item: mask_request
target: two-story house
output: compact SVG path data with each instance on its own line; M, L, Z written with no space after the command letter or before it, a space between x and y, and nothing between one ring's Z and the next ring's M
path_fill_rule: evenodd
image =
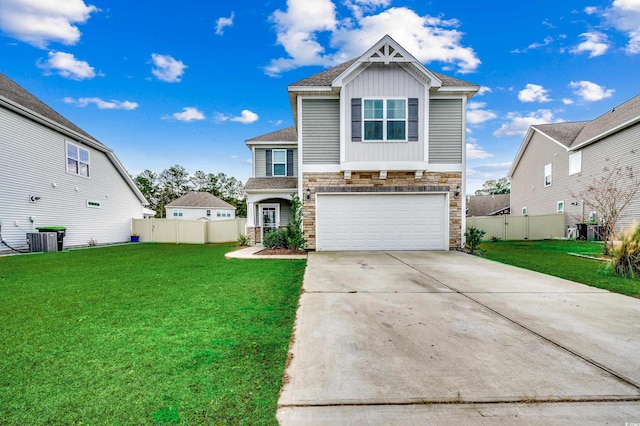
M629 166L636 175L640 172L640 94L591 121L569 122L530 126L508 173L511 183L511 215L555 214L564 214L566 226L573 226L578 222L598 220L600 212L593 211L579 195L585 187L607 175L615 168L624 170ZM626 207L626 213L618 223L619 230L626 229L640 222L640 195ZM623 178L619 183L626 184Z
M296 192L303 202L303 227L308 249L323 250L441 250L460 247L463 243L464 215L466 101L479 90L479 86L431 71L387 35L361 56L290 85L288 90L295 126L246 141L253 154L254 173L245 186L248 204L247 234L252 244L258 243L265 233L285 224L290 214L290 196Z
M5 75L0 72L0 183L0 235L4 243L0 245L0 251L10 246L22 250L28 249L25 236L43 226L63 226L67 228L63 246L79 246L130 241L132 218L141 218L150 211L144 207L148 203L112 150L64 117Z

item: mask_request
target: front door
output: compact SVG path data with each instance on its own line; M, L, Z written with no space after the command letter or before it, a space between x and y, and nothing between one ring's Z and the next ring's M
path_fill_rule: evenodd
M263 236L278 229L278 206L272 205L262 205L261 208L261 218L262 236Z

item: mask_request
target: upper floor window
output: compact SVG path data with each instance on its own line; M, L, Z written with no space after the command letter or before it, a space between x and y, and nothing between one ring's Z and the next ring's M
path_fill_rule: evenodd
M581 157L582 151L579 151L569 156L569 175L571 175L581 173Z
M545 173L544 182L544 186L546 187L551 186L552 182L552 164L546 164L544 170L544 175Z
M407 99L364 99L363 104L363 133L365 141L375 141L394 140L403 141L407 140L406 136L407 120Z
M273 163L272 168L273 166L272 176L287 176L287 150L283 149L275 149L271 152L273 152Z
M207 217L211 217L211 210L209 209L206 210L206 215Z
M176 217L182 217L183 215L183 211L180 209L174 209L173 212L173 216Z
M89 151L73 143L67 142L66 149L67 147L67 172L69 173L87 177L89 177Z

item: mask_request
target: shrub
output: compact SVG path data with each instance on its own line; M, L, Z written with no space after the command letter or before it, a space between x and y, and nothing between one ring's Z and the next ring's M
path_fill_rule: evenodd
M279 229L265 234L263 237L262 243L264 247L270 249L283 248L287 248L287 229Z
M628 278L633 278L640 277L640 225L634 231L622 237L620 249L614 250L612 263L615 273L620 276Z
M302 228L302 202L297 194L293 194L291 200L292 204L291 209L291 215L288 222L286 230L286 245L288 249L294 251L303 250L306 241L304 238Z
M474 254L482 240L482 237L487 233L483 230L480 230L474 227L470 227L465 233L464 235L466 239L465 244L465 250L470 254Z
M240 246L246 246L249 244L249 240L247 236L247 235L240 234L240 235L237 241L239 247Z

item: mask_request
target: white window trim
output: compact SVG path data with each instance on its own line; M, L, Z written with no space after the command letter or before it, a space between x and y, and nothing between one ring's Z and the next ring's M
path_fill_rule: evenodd
M582 158L582 151L578 151L574 153L569 155L569 175L581 174ZM573 159L576 158L577 166L577 170L572 170L572 159Z
M522 207L522 215L527 215L528 213L527 207Z
M73 143L65 140L65 167L66 173L85 178L90 178L91 174L91 154L89 149L83 147L79 144ZM68 163L70 158L68 152L69 146L77 147L78 153L78 160L72 159L78 163L83 163L87 165L87 170L88 172L86 176L80 173L79 172L80 168L78 165L78 172L74 173L69 171ZM86 163L80 161L80 150L86 151L88 160Z
M367 97L362 99L361 114L362 120L361 127L362 142L408 142L408 98L398 97ZM393 119L390 121L404 121L405 125L405 139L393 139L391 140L387 139L387 123L389 120L387 117L387 100L402 100L405 104L405 117L403 120L399 119ZM383 119L365 119L365 100L383 100ZM379 121L382 120L382 139L366 139L365 126L365 122L370 121Z
M174 208L172 213L172 217L183 217L183 210L181 209L176 209Z
M272 149L272 154L271 158L272 168L271 172L273 177L286 177L287 175L287 150L285 149ZM275 168L276 164L275 159L275 153L277 152L284 152L284 163L280 162L276 163L279 164L284 164L284 174L282 175L278 174L277 176L275 173Z
M552 163L548 163L550 164L546 164L544 170L544 187L548 187L552 185ZM549 183L547 183L547 175L549 178ZM548 167L548 171L547 173L547 169Z
M557 204L557 213L564 213L565 209L565 206L564 201L558 201Z

